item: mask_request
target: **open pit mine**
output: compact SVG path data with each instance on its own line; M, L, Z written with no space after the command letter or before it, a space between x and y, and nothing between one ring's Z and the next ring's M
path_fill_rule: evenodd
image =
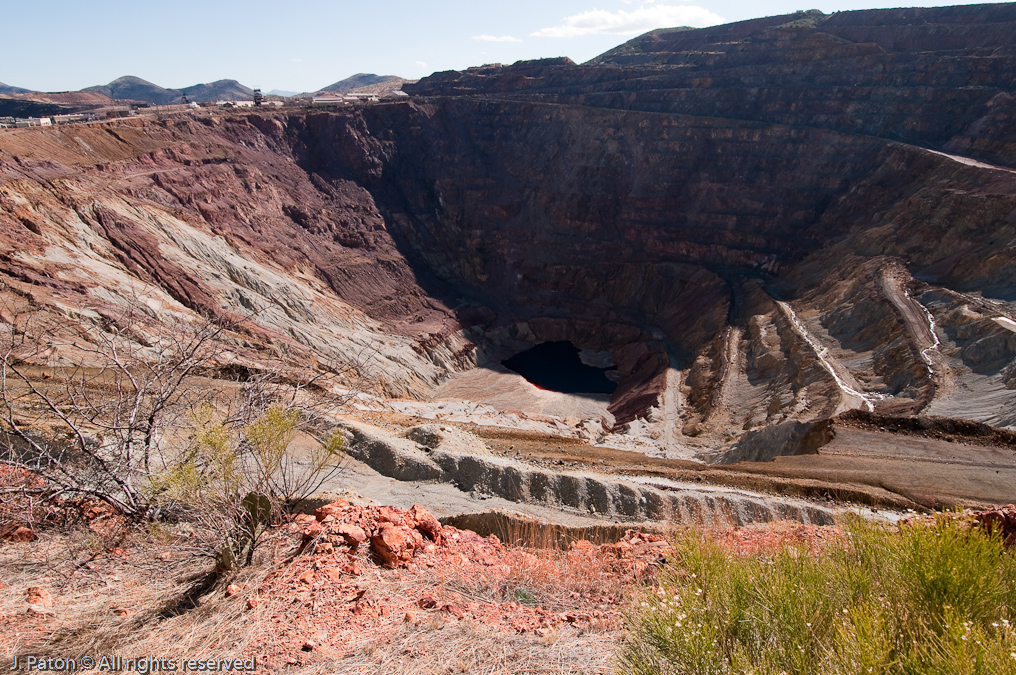
M0 131L0 280L7 324L18 310L107 331L120 308L138 303L167 325L209 317L246 317L245 331L223 333L211 377L256 372L276 357L321 367L355 360L367 381L344 412L349 470L327 488L402 507L422 503L447 522L484 529L483 512L519 513L578 527L624 523L743 523L784 519L824 525L848 510L887 513L1016 501L1016 3L924 9L797 13L707 28L653 30L581 65L559 58L436 73L404 88L409 98L337 109L201 110L65 126ZM70 329L33 363L40 377L85 359L90 332Z

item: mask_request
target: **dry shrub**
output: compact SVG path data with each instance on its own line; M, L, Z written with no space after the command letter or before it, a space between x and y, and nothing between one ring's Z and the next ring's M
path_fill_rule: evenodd
M34 539L36 531L49 514L48 493L43 487L43 482L35 475L25 470L0 464L0 539L19 537L23 539L24 531L15 532L22 528L30 530Z

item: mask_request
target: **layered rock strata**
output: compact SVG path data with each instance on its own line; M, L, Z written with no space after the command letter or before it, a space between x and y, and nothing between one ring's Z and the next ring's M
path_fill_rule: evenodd
M436 74L408 88L412 100L339 112L195 114L97 125L4 132L0 137L0 268L7 290L35 306L68 313L141 295L152 311L178 317L248 311L259 329L228 344L229 359L253 362L264 351L284 350L306 360L372 353L385 394L424 397L455 371L490 364L540 342L567 340L581 349L609 354L620 380L608 408L618 431L644 424L665 447L695 437L719 444L775 424L816 421L855 407L899 415L925 412L1016 425L1016 277L1016 182L1011 131L1016 11L1010 4L950 8L795 14L699 30L653 31L581 66L562 59Z

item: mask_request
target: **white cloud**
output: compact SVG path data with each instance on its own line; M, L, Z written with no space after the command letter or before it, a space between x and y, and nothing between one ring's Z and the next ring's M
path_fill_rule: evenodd
M427 63L422 61L416 61L415 63L415 67L423 69L427 68Z
M560 25L542 29L531 34L536 37L573 37L591 34L609 34L626 35L642 33L657 28L684 26L701 27L723 23L723 18L699 6L689 5L644 4L632 11L619 10L615 12L594 9L567 17Z
M504 36L497 36L487 35L482 35L474 36L469 38L476 41L491 42L512 42L519 43L523 41L521 39L506 35Z

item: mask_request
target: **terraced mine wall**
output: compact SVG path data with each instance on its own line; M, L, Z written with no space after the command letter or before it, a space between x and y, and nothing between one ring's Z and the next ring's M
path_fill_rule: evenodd
M731 525L743 526L751 523L783 520L822 525L832 524L836 518L831 510L800 500L751 494L732 490L684 487L663 488L597 475L536 469L526 464L482 453L449 450L436 440L426 427L411 430L402 438L389 437L359 425L348 425L352 436L346 452L384 475L403 481L442 481L452 483L463 492L497 496L519 504L548 506L578 514L632 522L648 521L712 526Z

